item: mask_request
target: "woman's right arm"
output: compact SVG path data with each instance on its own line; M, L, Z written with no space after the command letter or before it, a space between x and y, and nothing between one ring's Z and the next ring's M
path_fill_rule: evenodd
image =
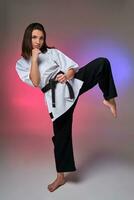
M31 64L31 68L29 76L31 80L35 87L39 87L38 86L40 82L40 75L38 63L38 56L41 51L38 49L33 49L32 52Z

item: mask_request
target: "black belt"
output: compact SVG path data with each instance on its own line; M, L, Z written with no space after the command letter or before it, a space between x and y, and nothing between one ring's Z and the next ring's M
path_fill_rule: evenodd
M53 79L50 79L48 84L41 89L43 93L44 93L51 89L52 91L52 107L56 107L55 102L55 92L56 84L59 82L54 79L56 78L51 78ZM65 83L68 87L70 98L70 99L74 99L74 93L73 89L71 85L67 80ZM55 77L59 74L61 74L59 73L65 74L61 71L57 73Z

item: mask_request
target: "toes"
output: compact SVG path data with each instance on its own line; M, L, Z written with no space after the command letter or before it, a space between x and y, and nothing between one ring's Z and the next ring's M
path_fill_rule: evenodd
M104 100L103 103L105 105L110 108L110 109L112 113L115 118L117 117L116 104L113 102L109 102Z
M59 183L55 184L57 183L48 185L48 189L51 193L52 192L62 185L65 184L65 179L63 182Z
M49 191L53 188L49 185L48 188Z
M111 110L112 113L115 118L117 117L117 113L115 108L112 107Z
M48 190L51 192L55 190L54 189L52 186L48 186Z
M60 186L58 185L56 186L52 186L48 188L50 192L52 192L58 188Z

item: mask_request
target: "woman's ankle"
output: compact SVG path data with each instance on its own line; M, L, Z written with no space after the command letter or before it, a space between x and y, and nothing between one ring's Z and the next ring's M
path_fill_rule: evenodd
M57 178L64 178L64 172L58 172L57 174Z

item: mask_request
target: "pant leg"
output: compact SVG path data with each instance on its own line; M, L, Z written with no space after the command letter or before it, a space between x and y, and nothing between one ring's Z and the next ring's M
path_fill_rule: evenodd
M52 138L52 140L54 144L54 152L56 167L57 172L64 172L75 171L76 169L74 158L73 150L72 137L72 129L73 117L73 113L77 100L76 100L72 107L66 112L58 118L53 122L53 127L54 135Z
M77 78L83 81L85 81L84 82L79 94L80 95L92 88L98 83L101 90L105 99L107 100L109 99L117 96L117 93L111 69L111 66L109 60L106 58L97 58L89 63L83 67L75 74L75 78Z

